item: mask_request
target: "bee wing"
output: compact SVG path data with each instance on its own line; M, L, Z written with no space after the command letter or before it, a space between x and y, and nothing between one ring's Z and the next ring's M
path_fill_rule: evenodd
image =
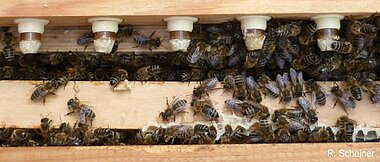
M256 88L257 87L257 83L252 76L248 76L247 78L246 76L246 84L249 89L251 89L251 90Z
M302 84L304 83L303 74L301 70L298 74L298 81L301 85Z
M289 72L292 83L295 84L297 83L297 72L292 68L290 68Z
M177 96L171 101L169 105L171 106L178 101L181 96L182 95L177 94L179 95L175 95Z
M283 78L280 74L277 74L276 79L277 82L280 87L283 88L285 87L285 82Z
M316 93L313 91L311 95L311 107L314 109L316 109L316 105L317 101L316 97Z
M227 56L230 56L235 53L235 52L237 48L237 43L236 43L234 44L233 44L229 50L229 53L228 51Z
M298 106L304 110L306 113L310 107L310 103L309 102L305 97L302 96L297 99Z
M211 89L215 87L219 81L218 80L216 77L212 77L214 78L206 79L204 82L205 86L206 84L207 89Z
M282 77L284 81L285 85L289 84L289 77L288 73L283 73L283 76Z
M356 107L356 103L355 102L349 93L344 93L342 97L339 99L342 104L343 104L345 108L348 108L352 109Z
M279 87L278 87L272 82L268 83L270 84L265 84L265 87L271 91L276 94L280 94L280 90Z
M224 84L229 84L233 87L231 88L236 88L235 80L234 80L233 76L229 75L226 75L224 79Z
M190 53L187 58L187 61L192 64L195 64L200 58L202 54L200 50L200 47L198 46L193 53Z

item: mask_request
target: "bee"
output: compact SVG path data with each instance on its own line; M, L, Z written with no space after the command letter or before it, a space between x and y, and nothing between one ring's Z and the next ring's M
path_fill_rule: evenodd
M333 107L335 107L338 102L338 101L343 105L344 109L348 115L347 109L352 109L356 107L356 104L354 100L351 96L351 95L347 93L340 89L339 85L335 83L336 85L331 88L331 93L336 97L337 101L335 103Z
M270 115L269 108L266 106L262 104L258 103L257 106L258 112L257 114L260 119L263 118L268 118Z
M197 133L204 133L209 132L210 129L209 126L202 124L196 124L194 127L194 132Z
M223 88L227 90L234 90L236 87L235 81L234 77L230 75L226 75L223 80Z
M277 136L277 142L284 143L288 143L292 141L290 133L288 129L283 128L279 130L278 129Z
M114 145L119 143L120 138L120 134L117 132L113 131L108 128L97 128L93 130L93 131L97 139L98 138L104 144L109 145L113 144Z
M285 36L286 37L290 37L299 35L301 32L301 26L297 24L293 23L288 24L282 25L277 28L273 30L273 35L279 37Z
M308 109L307 113L306 116L307 114L307 119L309 124L314 124L318 122L318 120L317 113L315 109Z
M311 42L311 40L313 36L316 31L317 27L317 24L313 22L313 23L306 24L302 29L300 34L298 38L299 42L300 43L304 45L309 45Z
M60 133L55 133L54 135L50 137L51 145L56 146L63 146L67 144L68 136L68 135L62 132L58 132Z
M309 79L306 84L310 92L311 90L312 96L312 101L311 101L313 106L315 107L315 104L316 102L321 105L325 105L326 103L326 94L324 90L315 80L311 79Z
M132 36L132 35L134 32L134 26L133 26L130 24L129 24L125 26L119 26L118 34L117 32L118 37L121 37Z
M326 75L339 68L340 68L343 59L341 55L335 55L331 56L326 59L326 63L320 65L318 68L319 73L323 74L321 75Z
M84 55L79 55L79 53L77 52L69 51L66 57L67 61L76 68L82 67L85 59L83 56Z
M240 104L241 109L241 113L244 115L242 116L251 117L251 119L259 112L259 108L258 104L250 101L244 101L244 102Z
M378 142L379 140L377 136L377 134L375 130L371 130L369 131L368 131L366 136L365 137L365 141L368 142Z
M208 96L208 91L212 90L217 84L219 82L217 78L215 77L207 79L206 80L202 82L199 86L194 88L193 92L193 96L197 98L201 98L202 95L205 94Z
M210 33L210 38L211 44L232 44L233 42L233 36L231 36L231 35L219 32L213 32L215 33Z
M359 130L356 135L355 138L355 142L364 142L365 140L365 136L362 130Z
M266 94L266 92L268 92L275 98L277 98L280 94L280 89L275 82L272 81L267 75L263 74L260 78L259 76L258 82L260 83L261 89L265 88L264 92L262 93Z
M60 75L56 77L52 79L51 78L51 82L54 82L56 85L56 89L60 88L58 87L62 85L63 85L64 89L65 89L66 86L71 79L72 79L70 75Z
M326 127L316 127L311 133L309 136L309 137L308 141L311 142L325 142L329 141L329 140L333 134L330 133L333 133L329 131L330 127L324 128Z
M156 49L160 47L162 42L165 37L162 39L159 37L153 37L156 31L155 31L148 37L147 37L143 35L137 34L133 36L133 38L134 42L138 45L134 48L139 47L145 47L146 47L146 45L151 52L154 47Z
M262 95L260 89L259 91L259 86L257 82L256 82L252 76L248 76L247 78L246 76L245 82L248 89L249 99L250 99L258 103L260 103L262 100Z
M5 128L5 123L2 129L0 129L0 143L5 143L11 136L14 130L11 128Z
M295 142L307 142L309 138L309 135L311 132L310 128L305 128L301 130L298 130L297 132L297 136L295 140L297 141Z
M343 127L339 129L336 135L337 139L337 141L342 142L352 142L353 139L352 139L354 131L354 124L350 122L347 122Z
M115 89L120 82L126 80L128 76L128 72L126 70L122 69L118 69L117 72L114 73L110 78L110 83L109 83L113 90L115 90Z
M193 51L189 52L187 56L186 57L186 61L191 64L196 64L198 61L199 60L203 58L204 56L205 58L204 54L208 51L206 51L207 49L206 48L208 47L206 43L202 41L198 41L195 45L195 49Z
M4 37L3 41L5 44L5 46L3 48L3 54L6 61L10 62L14 60L15 56L15 51L13 47L12 47L13 45L11 44L13 39L13 34L9 32L7 32L4 35Z
M153 77L158 77L158 74L162 72L161 66L159 65L150 65L148 66L143 67L139 69L138 68L137 75L138 79L142 82L144 80L148 80Z
M227 62L227 66L230 67L234 67L241 64L244 60L244 52L240 51L236 52L230 56L228 57Z
M30 139L31 141L31 134L25 130L21 129L15 129L11 135L11 137L9 139L11 145L14 146L26 145L26 144Z
M293 68L290 68L289 72L291 80L293 85L293 89L294 95L295 97L299 97L304 96L303 83L304 85L303 73L301 72L297 73Z
M297 70L301 70L306 68L312 65L315 65L320 64L321 60L321 59L318 55L314 54L310 54L308 55L301 57L303 58L298 59L294 59L292 63L293 67Z
M167 107L164 111L159 114L159 118L160 117L165 121L166 121L170 120L168 119L173 117L175 122L175 114L177 114L184 111L187 107L187 101L183 99L181 100L179 100L180 96L179 95L174 99L173 99L169 105L168 100L168 98L166 98L166 101Z
M211 120L217 120L219 118L219 114L217 110L214 108L212 103L211 100L205 99L207 100L201 100L193 99L191 103L191 106L194 107L194 115L199 114L197 113L202 113L205 117Z
M245 100L248 94L248 90L246 89L245 76L240 75L236 75L235 77L234 75L234 81L236 85L236 87L233 94L233 97L235 97L240 100Z
M47 117L51 114L51 112L45 117L43 117L41 113L41 115L43 118L41 120L40 127L40 131L44 134L48 134L50 130L50 123L53 121Z
M67 112L66 116L72 114L72 113L76 113L79 115L80 119L79 118L80 122L78 122L83 124L86 123L88 117L89 118L91 119L91 126L92 124L92 119L96 117L96 116L92 109L94 107L85 104L81 104L79 99L76 97L71 99L67 102L68 109L72 111L68 113Z
M305 114L304 110L298 109L281 109L281 111L285 111L280 113L282 114L286 114L289 118L300 119L304 118Z
M358 80L357 80L352 76L348 76L345 82L345 87L346 85L347 90L349 90L353 98L354 98L358 101L360 101L362 98L362 90Z
M92 44L94 40L94 36L93 33L85 33L83 34L77 38L77 44L82 46L86 46L84 48L84 52L88 46L88 45Z
M289 103L292 99L292 93L290 87L289 89L290 84L289 80L288 75L289 74L285 73L281 76L280 74L277 74L276 80L278 84L281 89L281 99L279 99L287 103L288 101Z
M356 121L352 119L345 115L340 116L337 120L336 125L339 129L344 129L346 124L349 123L353 123L351 124L356 125L357 123Z
M56 83L49 81L48 82L41 84L37 85L36 88L33 92L31 96L31 100L34 101L38 101L42 99L43 99L43 103L45 103L45 97L50 94L54 95L56 95L52 92L57 89L55 88L57 87Z
M244 69L248 69L252 68L256 66L259 60L259 56L260 56L262 51L260 50L254 50L256 51L251 51L247 53L245 61L243 67Z
M354 20L355 21L350 21L348 24L348 26L352 33L359 35L366 34L376 34L376 33L379 29L379 28L372 24L365 23L365 21L362 21L362 22Z
M352 44L350 42L346 42L334 41L335 42L331 43L331 48L335 51L339 52L340 53L351 53L353 48Z

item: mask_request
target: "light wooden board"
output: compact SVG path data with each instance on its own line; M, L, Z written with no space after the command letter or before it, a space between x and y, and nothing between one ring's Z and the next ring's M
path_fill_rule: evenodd
M132 89L130 92L124 91L113 92L110 88L107 82L98 82L80 81L75 83L81 91L76 95L83 103L94 106L93 110L96 114L96 117L93 121L93 127L106 127L122 129L138 129L149 123L156 122L163 123L158 117L159 113L166 108L166 96L171 100L175 95L180 95L190 103L193 87L198 85L198 83L192 83L187 87L187 83L175 82L147 82L142 85L140 82L130 83ZM46 115L50 112L52 112L49 118L53 119L53 125L60 125L60 115L64 122L76 123L77 118L75 115L69 116L63 116L69 111L66 105L67 101L75 95L73 88L74 83L70 81L65 90L58 89L55 96L47 96L45 107L42 102L34 102L29 99L34 88L34 84L39 82L27 81L0 81L0 89L4 92L0 94L0 124L6 124L7 127L38 128L40 122L41 114ZM365 95L363 100L357 103L357 108L349 113L350 117L358 121L358 124L380 128L380 108L370 103L368 95ZM337 118L346 113L339 103L334 109L332 106L336 100L329 96L326 105L317 109L320 122L331 126L335 125ZM232 112L225 108L224 101L232 97L231 93L225 93L221 97L222 89L210 92L210 97L216 109L221 113L228 115ZM193 116L192 108L187 108L188 113L184 113L176 115L176 122L186 124L196 122L208 122L200 115ZM278 99L267 96L262 103L270 108L271 111L285 107L284 104L278 104ZM326 84L320 83L325 87L332 86L332 82L326 82ZM285 106L289 108L296 103L291 103ZM225 120L220 121L225 123Z
M42 45L38 52L44 53L49 52L54 52L58 51L63 52L74 51L83 52L85 46L81 46L77 44L77 38L86 33L91 33L91 26L84 27L46 27L45 32L43 36ZM163 41L161 46L157 49L152 49L152 52L168 52L172 51L170 47L169 40L169 32L166 31L166 26L135 26L135 30L138 34L145 35L148 37L155 31L154 37L160 37ZM130 37L125 37L119 45L117 52L134 52L137 54L150 53L150 50L146 47L141 47L135 48L136 46L131 35ZM18 38L19 34L16 27L13 27L8 31L13 33L14 38L13 38L15 46L13 46L16 51L20 51L19 46L15 43L18 43ZM92 43L87 47L86 52L96 52ZM3 49L4 44L0 42L0 49Z
M162 0L158 1L142 0L130 0L126 1L112 0L105 1L101 0L52 0L36 1L22 0L14 1L2 0L0 8L0 25L14 25L12 20L16 18L25 17L45 18L51 21L49 25L57 26L82 25L88 25L86 19L90 17L103 16L111 16L125 19L126 23L138 24L142 25L163 24L165 23L161 20L166 17L176 15L195 16L200 18L200 23L221 22L243 15L260 15L264 14L278 18L307 18L316 14L337 13L347 15L369 15L379 10L380 4L377 0L361 0L363 1L351 0L340 1L334 0L311 0L307 1L301 0L289 0L285 1L267 0L242 0L238 1L220 0L188 0L182 1Z
M162 145L150 146L112 146L108 147L104 146L84 147L36 147L0 148L0 161L14 162L19 161L84 161L174 161L215 161L219 162L224 161L311 161L319 161L323 162L332 161L343 161L347 162L358 161L370 161L372 162L380 160L380 143L310 143L306 144L267 144L223 145L178 145L166 146ZM348 151L364 151L373 153L373 157L340 157L339 150ZM327 151L332 149L334 157L328 157Z

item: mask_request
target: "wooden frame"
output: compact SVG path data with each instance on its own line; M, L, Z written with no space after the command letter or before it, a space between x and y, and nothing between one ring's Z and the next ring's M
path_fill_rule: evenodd
M229 19L233 19L237 16L246 15L260 15L262 14L271 16L275 18L308 18L317 14L335 13L347 15L362 16L373 14L380 9L380 5L377 0L365 0L361 1L353 0L338 1L332 0L312 0L306 2L302 0L289 0L285 1L267 0L240 0L239 2L224 0L190 0L182 1L162 0L158 1L142 0L130 0L126 1L112 0L107 1L97 0L84 0L80 1L72 0L64 0L34 1L22 0L9 2L5 0L1 0L7 2L2 2L0 8L0 25L14 26L13 19L25 17L44 18L50 20L49 26L66 26L89 25L86 19L91 17L102 16L110 16L125 19L125 23L130 23L134 25L161 25L166 24L161 20L166 17L180 15L200 17L200 23L209 23L224 22Z
M9 148L1 148L0 153L5 156L0 156L0 161L8 161L6 162L20 161L84 161L172 161L260 161L322 161L326 162L331 161L343 161L347 162L356 161L380 161L380 143L307 143L305 144L250 144L228 145L183 145L165 146L161 145L151 146L126 146L72 147L39 147L33 148L29 147ZM340 157L339 150L348 151L357 151L374 152L373 157ZM334 157L328 156L329 150L334 152Z

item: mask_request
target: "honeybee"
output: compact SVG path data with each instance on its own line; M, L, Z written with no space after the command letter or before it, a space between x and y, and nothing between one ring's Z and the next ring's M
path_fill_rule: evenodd
M297 103L298 107L305 111L306 112L308 111L310 107L310 103L306 98L305 96L302 96L297 98Z
M336 134L337 141L340 142L352 142L353 139L352 139L354 131L354 124L350 122L348 122L340 128Z
M234 90L236 87L235 81L234 77L230 75L226 75L223 80L223 88L227 90Z
M294 59L292 63L292 66L297 70L301 70L306 68L310 66L311 65L315 65L320 64L321 60L321 57L320 59L319 55L311 53L311 54L306 55L299 59Z
M246 99L248 94L248 90L246 89L245 76L239 75L235 75L234 77L234 81L236 85L236 87L233 94L233 97L235 97L240 100L244 100Z
M198 69L193 69L189 72L181 72L183 73L179 74L182 82L183 81L189 81L189 84L191 80L202 80L204 76L204 72L202 70Z
M332 87L331 92L336 98L337 100L334 105L334 107L335 107L338 101L342 104L346 113L348 114L347 109L352 109L356 107L356 104L354 100L349 93L345 92L344 91L340 89L339 85L335 83L337 85Z
M311 133L309 136L309 137L308 141L311 142L326 142L330 140L331 136L333 136L332 132L328 131L329 129L329 127L325 128L326 127L316 127Z
M148 65L150 66L146 66L139 69L138 70L136 73L137 73L137 78L142 82L144 80L148 80L153 77L157 78L159 73L163 72L162 71L161 66L159 65Z
M339 68L340 68L343 59L341 55L334 55L332 56L331 56L326 59L326 63L322 64L318 67L318 71L323 75L326 75Z
M317 113L315 109L308 109L307 113L306 116L307 114L308 123L310 124L314 124L318 122L318 120Z
M277 136L277 142L282 143L288 143L292 141L291 136L291 135L288 129L283 128L279 130L278 129Z
M279 74L277 74L276 80L278 84L281 89L281 97L280 101L284 101L286 103L291 101L293 96L291 90L289 86L290 86L289 77L288 78L288 73L284 73L282 76Z
M293 68L290 68L289 72L291 80L293 85L293 89L294 95L295 97L299 97L304 96L303 83L304 85L303 73L301 72L297 73Z
M258 103L260 103L262 100L262 95L260 89L259 91L259 86L257 82L256 82L252 76L248 76L247 78L246 76L245 82L248 89L249 99L250 99Z
M133 38L134 42L138 45L134 48L139 47L146 47L146 45L151 52L153 48L157 49L158 48L161 46L162 42L165 37L162 39L159 37L153 37L156 31L155 31L148 37L147 37L143 35L137 34L133 36Z
M105 145L115 145L119 144L120 137L120 133L118 132L113 131L108 128L95 128L93 132L95 133L96 137L97 138Z
M309 45L315 32L316 32L317 26L317 24L313 22L314 23L305 24L307 25L303 26L300 34L298 38L300 44L307 45Z
M315 107L316 102L321 105L325 105L326 103L326 93L322 87L314 80L313 79L309 79L306 84L309 91L311 91L312 95L312 100L311 98L312 106Z
M43 103L45 104L45 97L50 94L55 95L53 92L55 91L57 86L55 82L54 82L49 81L42 84L37 85L35 90L33 92L31 96L31 100L34 101L38 101L42 99L43 99Z
M31 141L31 134L25 130L21 129L15 129L11 135L11 137L9 139L10 144L13 146L20 146L25 145L27 144L30 139Z
M179 94L177 97L172 100L170 104L168 102L168 98L166 98L166 101L167 107L164 111L159 114L159 118L160 116L164 121L168 121L169 119L173 117L175 123L175 115L181 112L185 112L184 111L187 107L187 101L183 99L181 100L179 100L180 96Z
M77 38L77 44L82 46L86 46L84 48L84 52L88 46L89 45L93 43L94 39L93 33L85 33L83 34Z
M362 21L362 22L355 20L351 20L353 21L349 21L348 26L352 33L359 35L364 34L376 34L376 33L379 29L375 25L366 23L366 21Z
M5 128L5 124L2 129L0 131L0 143L5 143L11 136L13 132L13 129L11 128Z
M193 108L194 106L194 115L195 115L201 112L205 117L211 120L218 120L219 116L219 115L218 111L214 108L212 103L211 100L205 99L207 100L201 100L193 99L191 105Z
M50 123L53 121L48 118L48 117L51 113L51 112L45 117L43 117L41 113L41 115L43 118L41 120L40 126L40 130L42 134L43 139L45 144L48 144L50 141L49 142L50 138Z
M266 94L266 92L268 92L275 98L277 98L280 94L280 89L276 84L276 83L271 80L267 75L264 74L260 77L259 77L258 81L260 84L262 90L264 87L264 92L262 93Z
M375 130L372 130L368 131L365 137L365 141L368 142L378 142L379 140L377 136L377 134Z
M362 91L359 81L354 78L353 76L349 75L346 80L345 82L345 86L347 90L349 90L353 98L354 98L358 101L360 101L362 98Z
M83 123L81 124L87 123L87 119L90 118L91 120L91 126L92 124L92 119L96 117L96 116L92 109L94 107L85 104L81 104L79 99L77 97L70 99L67 103L68 109L72 111L68 113L65 115L69 115L73 113L77 113L79 116L80 123Z
M289 37L296 36L300 34L301 32L301 26L295 23L290 23L288 24L282 25L275 29L273 29L273 35L277 36L278 37L283 37L281 36Z
M241 113L245 116L247 117L251 117L251 120L259 111L259 104L249 101L244 101L244 102L240 104L241 109Z
M353 48L352 44L349 42L333 41L335 42L331 43L331 48L335 51L341 53L351 53Z
M362 130L359 130L356 135L355 138L355 142L364 142L365 140L365 136Z
M208 97L208 91L212 90L217 84L219 82L217 78L215 77L207 79L206 80L202 82L199 86L194 88L193 92L193 96L197 98L201 98L203 94L206 94Z
M14 60L15 56L15 51L12 44L13 38L13 34L9 32L7 32L4 34L4 38L3 41L5 44L5 46L3 48L3 54L6 61L10 62Z
M120 82L126 80L128 76L128 72L126 70L122 69L118 69L117 72L114 73L110 78L110 86L111 86L114 91L115 89Z
M257 64L262 51L260 50L254 50L256 51L251 51L247 53L245 61L243 67L243 69L249 69L255 67Z
M186 57L186 61L191 64L196 64L198 61L199 60L205 57L205 55L204 55L207 51L208 46L205 42L201 41L198 41L195 45L195 49L193 51L189 52L187 56Z

